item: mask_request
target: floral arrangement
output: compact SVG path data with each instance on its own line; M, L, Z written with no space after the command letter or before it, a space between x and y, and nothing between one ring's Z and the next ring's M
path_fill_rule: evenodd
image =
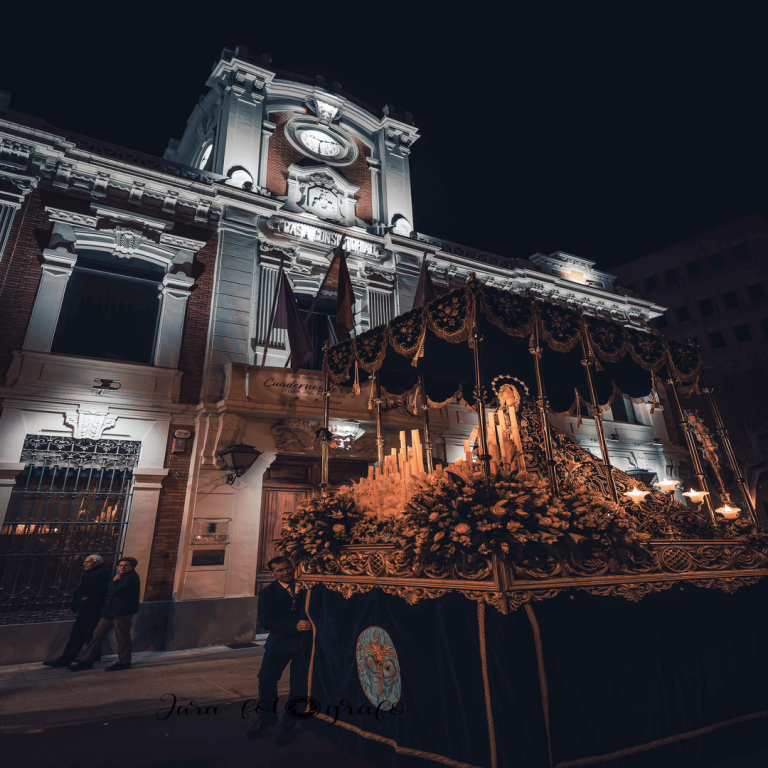
M617 546L620 550L625 549L635 550L638 546L651 538L650 534L637 532L635 518L628 512L626 507L607 500L591 492L583 484L566 490L560 498L570 511L570 536L578 543L584 542L596 545L607 541Z
M415 478L407 488L407 500L400 499L394 484L391 496L370 497L365 487L342 488L337 495L306 499L285 519L280 550L290 557L330 559L346 544L398 543L405 556L419 563L429 560L448 562L471 561L478 555L503 554L515 560L551 556L561 559L566 552L592 547L614 547L621 553L627 550L642 553L642 543L650 537L637 531L634 520L626 508L595 495L582 485L564 489L559 498L555 497L547 480L535 473L500 470L489 479L465 465L460 472L440 471Z
M501 471L487 481L480 472L462 475L446 472L427 476L413 492L404 516L395 521L395 531L398 543L418 561L434 558L449 561L472 557L476 554L505 553L516 559L549 555L560 558L567 551L586 546L611 544L620 548L636 549L648 536L637 532L633 519L624 508L592 494L583 486L571 489L556 499L547 480L534 473Z
M336 555L343 544L352 543L355 528L366 518L363 511L358 507L350 490L343 487L336 495L323 494L319 497L311 497L304 500L283 520L282 539L277 548L279 552L297 561L316 558L331 559Z

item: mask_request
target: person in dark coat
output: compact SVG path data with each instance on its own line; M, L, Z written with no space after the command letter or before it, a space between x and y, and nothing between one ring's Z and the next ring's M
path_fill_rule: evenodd
M44 661L43 664L50 667L66 667L73 663L82 647L90 643L95 629L99 622L101 612L110 578L101 556L94 554L87 557L84 562L83 578L74 593L71 609L77 616L66 646L61 655L53 661ZM94 660L98 661L101 655L99 650Z
M294 567L287 557L275 557L267 563L276 580L263 589L259 594L257 615L259 624L269 630L259 675L259 700L263 707L273 704L278 699L277 686L286 666L290 663L290 692L288 700L306 693L306 676L300 662L302 642L306 632L312 628L303 609L305 591L296 592ZM249 739L258 737L278 721L274 708L261 714L256 724L248 732ZM283 717L280 730L273 743L279 746L294 740L296 720L285 713Z
M106 668L106 672L130 669L132 644L130 633L133 616L139 612L140 578L134 569L138 562L134 557L121 558L118 564L118 572L108 586L101 613L101 617L93 633L93 637L79 663L70 666L69 671L80 671L92 668L103 639L114 626L118 649L118 662Z

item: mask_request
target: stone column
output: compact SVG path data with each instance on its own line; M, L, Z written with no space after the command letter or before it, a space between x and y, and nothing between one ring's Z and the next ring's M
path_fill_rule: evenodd
M168 473L168 468L137 468L134 473L135 481L128 525L123 550L123 556L135 557L138 561L136 570L141 580L141 600L144 597L151 551L162 481Z
M20 207L18 204L7 202L0 202L0 260L2 260L3 253L10 231L16 210Z
M268 179L267 177L268 167L269 145L271 137L276 127L276 124L264 119L262 123L262 138L259 173L257 183L259 187L266 189Z
M381 163L374 158L368 157L366 159L369 167L371 184L371 196L372 224L377 225L382 219L382 213L380 205L380 179Z
M178 364L186 307L190 292L194 284L194 279L183 274L167 274L163 280L161 307L157 333L154 358L154 365L166 368L177 368Z
M48 353L50 351L65 291L77 259L77 255L69 253L62 249L44 249L43 254L43 271L26 335L22 349Z

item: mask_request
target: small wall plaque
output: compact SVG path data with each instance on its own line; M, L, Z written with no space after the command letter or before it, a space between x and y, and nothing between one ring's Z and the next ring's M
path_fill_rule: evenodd
M230 519L196 519L193 528L192 544L208 544L229 543L230 539L228 530Z

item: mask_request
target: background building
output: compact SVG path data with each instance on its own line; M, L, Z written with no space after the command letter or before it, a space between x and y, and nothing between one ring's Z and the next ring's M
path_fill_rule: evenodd
M255 629L257 588L270 577L266 566L285 511L318 489L322 378L315 363L295 374L285 367L289 353L284 331L272 331L265 367L261 365L278 271L282 263L301 306L309 306L330 264L331 252L343 238L355 294L356 332L361 332L412 308L419 271L425 257L438 291L462 286L473 270L482 281L513 291L525 291L643 329L664 307L616 290L613 276L596 270L593 262L562 252L525 259L495 255L415 232L408 157L419 135L410 115L372 109L335 86L273 69L269 60L225 49L183 134L160 159L66 132L3 105L0 114L0 372L4 377L0 423L0 648L0 664L42 658L68 629L66 607L88 552L137 557L144 603L136 627L137 649L191 647L250 639ZM617 398L606 413L614 466L661 476L675 472L683 452L670 441L666 409ZM367 394L333 392L331 485L346 483L366 473L376 454L375 425ZM431 417L437 456L453 460L477 420L458 404L449 404ZM240 442L262 451L253 468L230 484L219 453ZM405 397L387 398L387 439L397 446L398 432L418 425ZM552 420L593 454L599 451L592 421L563 416ZM325 338L328 316L318 313L313 328L318 344Z
M756 501L758 512L765 521L768 485L759 479L768 468L768 409L763 395L768 374L768 293L765 286L768 273L768 220L752 215L616 267L619 284L635 294L670 307L665 313L652 322L662 333L678 340L694 339L700 347L708 381L714 390L733 445ZM709 410L703 397L692 395L685 407L696 408L708 419Z

